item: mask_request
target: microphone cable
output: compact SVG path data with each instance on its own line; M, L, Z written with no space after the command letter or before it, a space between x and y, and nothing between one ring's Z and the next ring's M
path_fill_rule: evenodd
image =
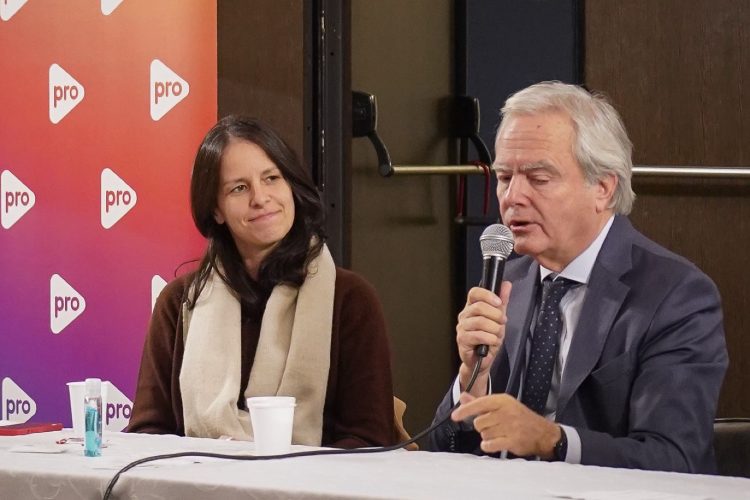
M429 427L408 440L394 445L387 446L349 449L337 449L315 450L274 455L236 455L205 452L182 452L150 456L133 461L119 469L110 481L103 496L103 500L109 500L114 487L122 474L141 464L165 459L185 457L202 457L248 461L273 460L289 458L328 455L371 454L397 450L415 442L441 426L449 419L452 412L460 406L460 401L457 401L444 418ZM473 370L465 392L470 392L476 380L484 356L479 356Z

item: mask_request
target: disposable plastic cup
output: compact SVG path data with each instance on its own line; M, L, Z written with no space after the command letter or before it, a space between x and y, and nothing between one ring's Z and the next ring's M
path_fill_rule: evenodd
M269 455L284 454L290 451L293 427L294 411L296 404L294 397L278 396L271 397L257 397L247 398L247 404L249 409L255 444L256 453L262 455Z
M84 410L85 382L83 381L76 382L68 382L67 384L69 391L70 402L73 433L73 438L83 438L84 434Z
M73 437L83 439L84 435L84 415L85 381L76 381L74 382L68 382L69 394L70 400ZM104 427L106 427L107 404L110 381L102 381L102 415Z

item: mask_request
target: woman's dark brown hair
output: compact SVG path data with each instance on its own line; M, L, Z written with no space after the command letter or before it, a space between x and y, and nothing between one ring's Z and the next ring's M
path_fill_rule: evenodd
M276 284L283 283L300 286L305 279L309 262L319 254L324 243L324 213L319 194L308 173L302 166L291 148L267 125L256 119L232 115L222 119L208 131L198 150L193 167L190 195L192 215L197 229L209 242L194 278L188 302L190 308L194 307L196 300L203 288L211 271L215 270L224 282L235 291L243 304L256 314L262 313L258 307ZM243 261L226 224L218 224L214 217L218 199L220 172L222 156L231 139L237 139L247 141L260 147L278 168L291 189L295 207L295 218L291 229L260 265L256 282L245 269Z

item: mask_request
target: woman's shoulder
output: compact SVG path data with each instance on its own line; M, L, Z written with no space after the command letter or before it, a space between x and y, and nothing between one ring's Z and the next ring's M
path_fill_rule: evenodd
M374 286L361 275L353 271L338 267L336 269L335 296L335 300L341 304L346 304L347 309L362 309L370 311L380 311L381 306L377 291Z
M195 272L189 272L173 279L164 286L157 299L157 304L167 305L168 304L179 304L183 302L187 296L187 291L195 276Z
M352 293L364 293L376 295L375 287L361 275L353 271L339 267L336 267L336 279L335 286L338 293L340 291L347 294Z

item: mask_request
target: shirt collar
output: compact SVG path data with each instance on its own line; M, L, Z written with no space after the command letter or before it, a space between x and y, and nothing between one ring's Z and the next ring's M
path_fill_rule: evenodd
M559 276L584 284L587 284L596 259L606 237L610 229L614 219L614 214L609 219L598 235L592 243L560 272ZM540 265L540 280L542 280L554 272Z

